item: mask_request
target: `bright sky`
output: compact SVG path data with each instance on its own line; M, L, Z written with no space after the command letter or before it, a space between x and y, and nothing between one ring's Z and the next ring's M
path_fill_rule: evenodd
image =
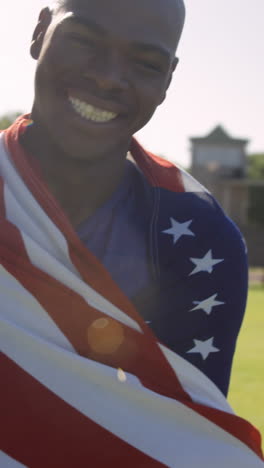
M190 160L190 146L188 138L192 136L203 136L213 129L220 122L232 136L251 139L250 151L264 151L264 0L186 0L187 16L185 31L178 53L180 57L180 65L176 72L165 103L157 112L152 120L137 136L146 148L177 162L186 167ZM0 11L1 76L0 104L0 115L8 111L19 110L30 111L33 96L34 61L29 57L28 50L32 32L40 9L46 4L45 0L2 0Z

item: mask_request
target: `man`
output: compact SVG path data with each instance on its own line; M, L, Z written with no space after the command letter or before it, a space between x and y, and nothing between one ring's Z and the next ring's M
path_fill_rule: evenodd
M30 116L21 117L1 138L1 205L2 209L1 258L2 319L5 384L2 390L4 424L2 466L56 467L109 466L221 466L261 467L259 442L257 434L249 424L232 415L223 395L227 392L232 358L245 307L247 272L244 244L239 233L214 200L200 185L173 165L145 152L132 136L145 125L164 99L178 61L175 55L184 23L184 7L181 0L112 0L63 0L41 12L31 45L31 55L37 62L34 102Z

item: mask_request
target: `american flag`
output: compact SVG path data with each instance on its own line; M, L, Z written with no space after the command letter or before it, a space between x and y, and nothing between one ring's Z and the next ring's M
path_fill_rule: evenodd
M237 336L243 319L247 296L248 269L245 242L237 228L227 217L211 194L188 174L178 170L168 162L155 158L159 165L158 170L153 171L156 178L154 191L159 186L157 213L155 221L156 239L153 234L152 250L160 289L156 303L156 314L153 319L154 305L151 311L151 320L160 341L204 372L221 390L226 396L227 392L233 356L235 349Z
M190 189L191 178L170 164L146 153L134 140L131 149L132 155L153 186L159 187L159 203L166 204L166 197L195 197L197 204L188 212L193 202L183 204L169 202L168 211L160 210L155 214L155 224L160 227L153 248L159 266L162 302L169 305L177 293L177 306L183 328L188 325L188 333L179 330L175 342L186 336L178 352L174 352L175 343L164 345L165 328L172 326L165 316L158 341L147 322L160 320L141 316L113 280L107 271L82 243L43 183L29 165L18 143L19 133L25 130L26 120L21 118L8 131L1 135L0 154L1 265L0 269L2 370L1 401L1 467L74 467L91 466L162 467L201 468L207 466L221 467L257 468L263 466L259 434L249 423L235 415L217 385L217 368L225 359L225 344L231 347L226 330L224 340L220 338L226 323L241 321L241 313L226 319L239 302L238 298L230 300L230 291L237 290L235 270L228 272L235 256L237 272L244 263L241 247L228 246L229 233L222 234L220 214L208 225L206 209L202 209L209 196L205 191ZM182 256L182 239L189 243ZM212 213L218 211L211 198ZM196 359L193 366L186 357ZM194 213L199 213L199 224Z

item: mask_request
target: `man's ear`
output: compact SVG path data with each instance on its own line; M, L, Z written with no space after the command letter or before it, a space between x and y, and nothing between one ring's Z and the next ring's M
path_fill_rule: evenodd
M52 13L50 9L47 7L43 9L42 9L39 16L38 23L34 31L31 44L30 51L31 55L33 59L38 60L41 50L43 44L43 40L46 32L51 22L52 17Z
M170 86L173 75L176 69L179 62L179 58L178 57L174 57L174 59L171 66L171 70L169 78L167 85L167 91L169 87Z
M179 62L179 58L178 57L174 57L174 59L171 65L171 66L167 82L165 90L160 103L161 105L164 100L165 100L167 91L171 83L173 76L174 73Z

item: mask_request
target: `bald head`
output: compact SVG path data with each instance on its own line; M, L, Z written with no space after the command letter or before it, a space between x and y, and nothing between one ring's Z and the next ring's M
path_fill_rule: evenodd
M72 4L72 0L55 0L51 1L50 5L52 9L64 8L67 9L67 7L71 2ZM173 0L177 7L179 12L179 14L185 14L185 8L183 0Z
M172 20L174 21L175 29L175 40L176 38L175 51L176 51L179 41L181 37L185 21L185 16L186 12L185 7L184 0L160 0L160 4L162 5L163 10L166 10L167 14L168 24ZM71 10L77 3L78 5L78 0L52 0L49 7L54 17L60 12ZM138 0L141 2L143 0ZM89 0L85 0L88 2Z

